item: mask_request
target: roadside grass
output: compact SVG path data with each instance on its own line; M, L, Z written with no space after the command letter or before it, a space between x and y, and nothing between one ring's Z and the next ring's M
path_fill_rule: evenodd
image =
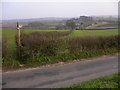
M50 89L53 90L68 90L68 89L72 90L76 89L74 90L78 89L76 90L81 89L82 90L83 89L87 89L88 87L88 90L90 89L90 90L94 88L95 90L95 88L98 89L105 89L106 90L107 88L110 89L115 89L119 90L116 88L119 88L119 83L120 81L119 76L120 78L120 73L116 73L118 74L108 75L110 76L105 76L98 78L87 81L72 85L68 87L60 87L62 88Z
M54 56L45 56L38 58L37 58L33 60L31 59L32 60L28 59L30 60L26 60L25 65L25 67L34 67L42 65L51 64L62 62L67 62L75 60L80 60L84 58L85 59L98 56L106 55L114 53L117 53L119 51L115 49L106 49L108 50L104 50L92 51L88 51L75 54L71 54L65 53Z
M118 88L119 86L120 78L119 80L120 74L119 72L118 74L110 75L112 76L107 76L95 79L88 81L77 84L75 84L67 88Z
M24 64L21 64L24 66L20 66L20 64L18 60L13 60L9 61L9 60L7 61L6 59L6 63L5 61L2 66L5 66L3 67L3 71L5 71L14 70L22 68L36 67L40 66L53 64L61 62L67 62L75 60L80 60L84 58L85 59L98 56L107 55L114 53L116 53L119 51L116 49L106 49L108 50L104 50L90 51L88 53L88 51L75 54L71 54L65 53L54 56L43 56L38 58L25 60Z

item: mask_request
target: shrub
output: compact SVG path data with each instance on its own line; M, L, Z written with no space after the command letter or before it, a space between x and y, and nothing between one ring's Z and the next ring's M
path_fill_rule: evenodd
M34 32L30 34L26 34L22 33L21 36L21 45L20 50L21 52L20 57L21 57L20 59L24 60L29 58L33 58L33 59L38 57L47 56L54 56L60 53L61 53L65 52L66 46L66 42L63 38L64 36L68 34L68 32ZM19 52L19 49L17 49L17 52ZM16 40L17 42L17 38L16 36ZM18 47L18 44L16 41L17 45Z
M69 51L71 53L77 53L87 51L88 51L103 50L111 48L115 48L118 49L118 44L120 40L117 38L120 36L112 36L108 37L82 37L72 38L68 39Z
M2 38L2 56L3 60L4 60L9 58L8 51L8 46L7 39L6 38Z

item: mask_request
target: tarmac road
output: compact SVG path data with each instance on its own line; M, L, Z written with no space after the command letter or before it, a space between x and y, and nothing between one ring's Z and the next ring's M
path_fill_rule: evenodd
M95 58L88 59L84 61L79 61L67 64L64 64L40 68L24 70L12 72L6 72L2 74L3 81L2 84L3 88L53 88L64 87L72 85L78 83L92 79L104 76L111 75L118 72L118 56L116 55L112 56L107 56Z

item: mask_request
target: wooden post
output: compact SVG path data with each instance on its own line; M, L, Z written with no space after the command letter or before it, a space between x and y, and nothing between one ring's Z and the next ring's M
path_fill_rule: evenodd
M18 42L19 48L21 46L21 42L20 37L21 39L20 34L20 29L18 29Z
M18 46L20 47L21 46L20 37L20 26L17 21L17 28L18 40Z
M20 29L21 27L17 21L17 29L18 41L18 48L19 52L18 53L20 57L20 53L21 43L21 39L20 32L21 34Z

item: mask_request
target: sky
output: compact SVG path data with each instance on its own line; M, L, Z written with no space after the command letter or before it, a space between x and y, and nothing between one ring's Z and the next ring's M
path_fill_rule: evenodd
M39 0L31 0L28 2L27 2L20 0L15 1L11 0L4 0L3 2L2 0L2 5L0 7L2 6L2 18L3 20L14 19L19 19L36 18L53 17L78 17L83 15L92 16L109 15L118 15L118 4L117 0L109 0L109 2L104 0L100 0L96 1L92 0L89 0L89 3L88 0L70 0L69 1L63 0L65 1L61 0L62 1L58 0L54 1L55 0L47 0L43 1Z

